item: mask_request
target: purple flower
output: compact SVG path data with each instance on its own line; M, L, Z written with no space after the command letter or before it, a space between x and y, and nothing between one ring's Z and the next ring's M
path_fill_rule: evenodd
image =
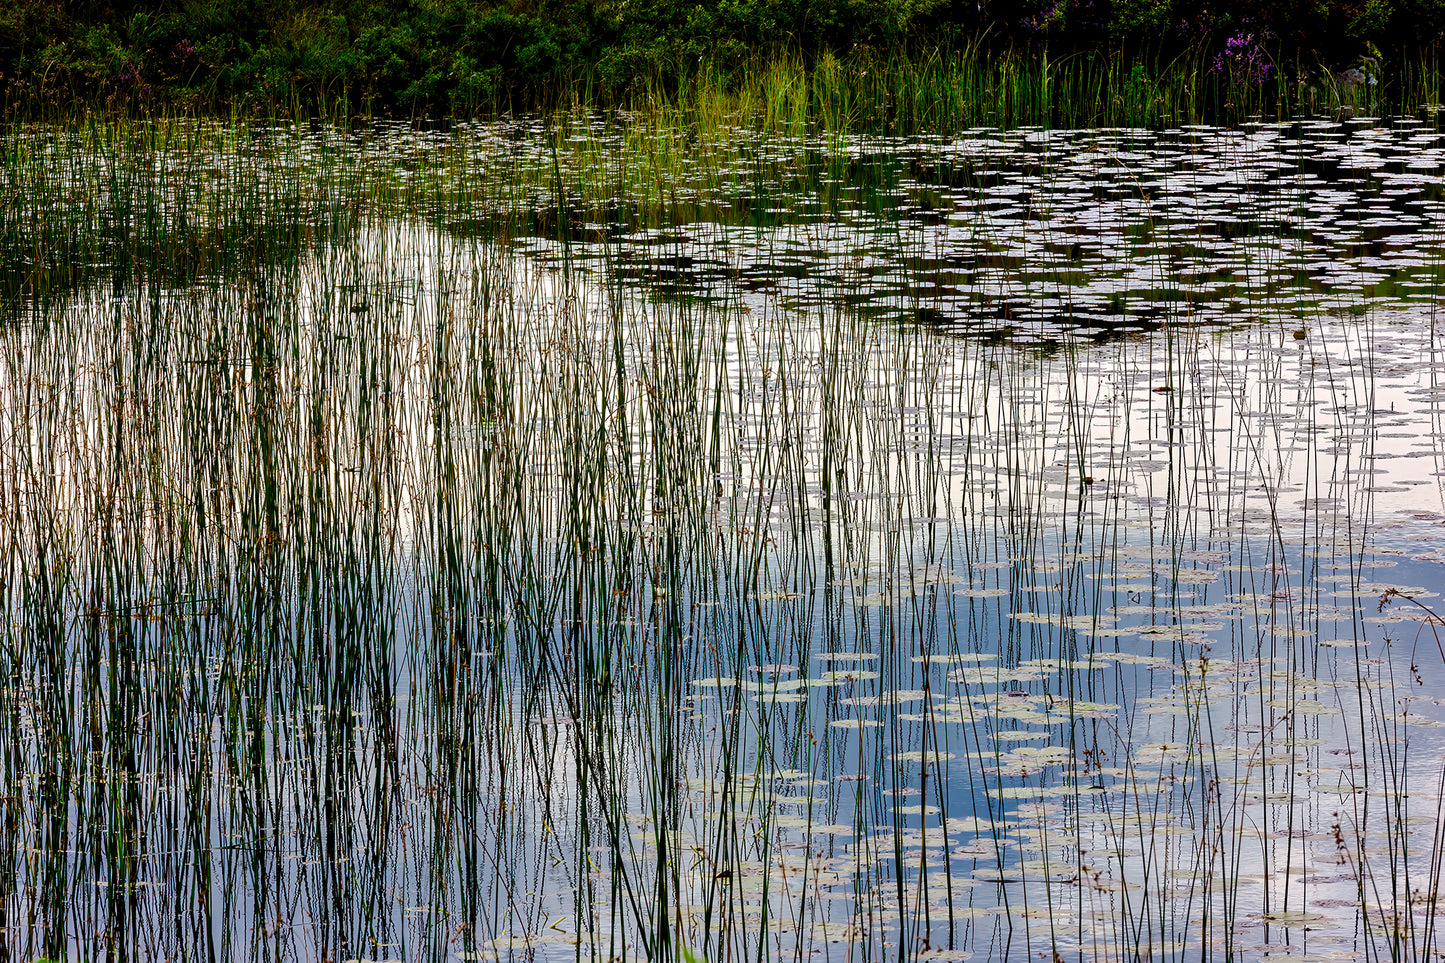
M1224 51L1214 58L1210 70L1215 73L1228 73L1231 83L1256 86L1262 83L1269 77L1272 67L1253 33L1241 32L1227 39Z

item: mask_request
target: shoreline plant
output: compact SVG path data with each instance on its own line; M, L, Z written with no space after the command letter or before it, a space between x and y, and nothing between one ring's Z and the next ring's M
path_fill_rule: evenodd
M745 5L657 0L634 4L575 0L542 6L461 0L394 0L362 6L343 0L217 8L196 0L180 11L112 0L63 7L53 0L19 0L0 16L0 110L9 121L73 119L91 112L111 116L169 115L316 118L337 122L382 117L428 121L565 110L638 111L653 103L755 98L772 102L789 90L835 101L869 129L946 132L982 124L1065 126L1232 122L1258 112L1281 117L1340 111L1404 115L1436 101L1441 23L1406 9L1351 18L1334 2L1307 20L1284 8L1214 9L1204 20L1165 3L1143 6L1060 0L971 13L937 0L820 6L795 0L763 0ZM941 99L943 104L918 123L919 105Z

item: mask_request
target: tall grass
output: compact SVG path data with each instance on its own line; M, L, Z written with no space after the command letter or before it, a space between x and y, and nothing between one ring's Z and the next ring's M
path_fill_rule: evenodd
M1439 71L1434 52L1363 62L1363 69L1343 70L1311 59L1302 52L1271 58L1261 47L1260 58L1270 68L1264 74L1231 72L1211 46L1203 43L1172 52L1145 49L1052 50L1046 46L1001 48L978 38L955 47L861 47L809 56L786 50L763 51L744 61L726 66L710 60L640 76L624 91L609 91L586 79L562 80L545 102L547 111L624 111L645 115L661 112L669 121L694 125L700 134L736 122L779 133L951 134L975 127L1158 127L1188 124L1234 124L1260 114L1280 119L1348 115L1410 115L1439 102ZM462 105L454 114L496 116L495 105Z
M1219 65L1216 48L1204 42L1179 50L1104 47L1080 50L1032 46L1002 46L985 36L950 46L858 46L842 52L770 49L732 60L709 58L656 66L621 81L579 68L574 73L532 79L526 90L492 91L479 101L458 93L451 102L420 103L404 109L375 102L341 84L334 91L279 85L225 99L170 103L159 90L149 100L91 103L39 87L11 87L15 100L2 106L8 122L82 122L93 115L113 120L175 115L208 116L246 124L281 118L345 125L384 117L421 123L474 118L498 119L522 112L661 113L669 123L679 118L705 132L740 121L769 131L889 134L949 134L975 127L1154 127L1197 123L1230 124L1261 114L1276 117L1412 114L1439 101L1439 64L1434 50L1360 62L1364 69L1353 71L1313 60L1306 52L1259 53L1270 69L1266 75L1235 76Z
M661 113L667 123L695 127L700 135L736 123L794 136L806 133L951 134L968 128L1038 126L1050 128L1149 127L1235 122L1260 114L1289 117L1378 112L1411 113L1434 100L1429 60L1403 62L1394 84L1347 80L1325 68L1302 61L1275 65L1266 79L1235 78L1214 66L1210 51L1201 45L1172 56L1134 55L1108 50L1052 54L1046 49L994 50L978 42L957 50L883 51L861 48L841 56L829 53L812 60L785 53L762 57L726 73L707 63L691 74L643 79L640 92L617 103L619 108L646 114ZM585 109L603 106L583 96L570 102Z

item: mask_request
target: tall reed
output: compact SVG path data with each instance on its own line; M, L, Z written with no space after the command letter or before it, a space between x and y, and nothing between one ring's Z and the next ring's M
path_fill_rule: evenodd
M1439 872L1438 813L1419 808L1421 715L1396 704L1439 669L1402 655L1372 618L1370 465L1392 412L1352 402L1387 381L1384 355L1429 330L1315 308L1301 320L1271 297L1263 225L1241 232L1230 263L1269 319L1195 326L1176 250L1205 241L1200 228L1144 217L1098 243L1157 287L1165 328L1116 291L1116 338L1050 337L1020 309L982 333L939 322L950 296L1012 285L1086 309L1073 254L1057 254L1045 293L1003 254L963 269L899 215L902 182L924 163L857 126L884 124L783 64L741 119L720 99L658 104L631 121L576 115L435 133L402 126L351 131L165 124L45 131L6 144L3 254L26 278L7 303L0 361L4 448L0 543L8 618L0 651L7 951L20 958L493 957L695 959L799 955L839 944L858 957L923 961L983 953L1232 959L1240 939L1330 939L1307 899L1346 899L1370 955L1425 956L1437 934L1414 910ZM1053 218L997 222L981 190L952 210L978 239L1004 235L1040 259L1080 243ZM850 256L811 302L784 283L820 270L797 254L832 228ZM1030 77L1000 70L970 81L1012 112L1050 101ZM909 125L935 115L881 64L869 90ZM1063 184L1058 143L1027 142L1041 215ZM1130 81L1082 62L1044 74L1099 92ZM905 279L890 313L868 310L876 269ZM936 164L935 179L993 187L974 167ZM1150 187L1121 175L1110 184L1144 209ZM778 213L801 196L837 225ZM1092 152L1117 161L1126 141L1098 131ZM76 271L51 246L95 258ZM840 125L817 137L813 109Z

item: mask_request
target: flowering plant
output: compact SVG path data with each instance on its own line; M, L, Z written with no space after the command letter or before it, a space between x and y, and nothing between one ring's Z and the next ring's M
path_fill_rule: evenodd
M1214 58L1210 73L1227 73L1232 82L1256 86L1263 83L1269 76L1273 66L1253 33L1241 32L1229 38L1226 42L1224 51Z

